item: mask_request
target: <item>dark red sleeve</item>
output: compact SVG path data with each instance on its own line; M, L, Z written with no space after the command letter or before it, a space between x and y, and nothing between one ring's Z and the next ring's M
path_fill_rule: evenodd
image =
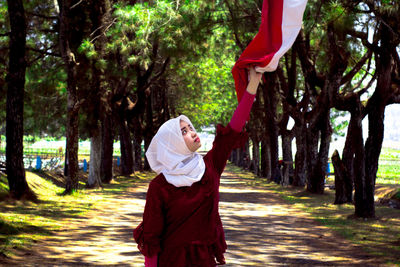
M207 153L206 157L210 158L215 169L218 173L220 175L223 171L230 154L233 149L243 147L248 138L247 132L237 132L233 130L229 124L225 127L219 124L217 127L216 136L214 140L212 149Z
M160 240L161 234L163 230L164 224L164 220L162 200L162 194L161 189L158 183L153 180L150 184L147 192L146 201L143 217L143 221L134 231L134 237L138 245L138 248L143 255L149 257L155 256L159 253L160 249Z
M250 112L254 101L255 95L249 93L246 90L238 105L235 111L229 124L233 130L237 132L241 132L245 124L249 117Z

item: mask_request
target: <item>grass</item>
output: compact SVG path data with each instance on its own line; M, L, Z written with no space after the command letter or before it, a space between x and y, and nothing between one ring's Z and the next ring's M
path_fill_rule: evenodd
M379 184L396 184L400 185L400 161L399 161L389 164L385 163L378 166L377 179L376 183Z
M13 256L16 249L29 249L30 246L37 241L50 236L56 231L65 229L70 221L76 219L84 217L90 210L95 209L97 204L112 198L125 191L132 186L133 177L126 177L129 179L116 179L110 184L104 185L104 188L91 190L83 188L74 192L70 195L62 196L64 190L60 176L53 172L26 172L26 178L31 189L38 195L40 202L36 203L25 201L16 201L8 198L8 184L5 176L0 176L0 255L7 257ZM151 173L139 173L134 177L136 182L155 176ZM81 174L83 180L88 178ZM81 182L82 187L85 184Z
M400 210L391 208L378 204L376 206L376 219L358 219L353 217L354 211L354 205L350 204L334 205L335 192L327 188L323 195L317 195L306 192L304 188L298 188L289 186L285 187L272 183L265 179L260 178L233 165L229 165L230 171L236 173L246 180L247 184L255 186L260 186L273 191L279 193L284 200L294 206L306 212L313 218L321 224L333 230L348 240L359 245L369 253L374 256L384 258L388 264L393 264L400 265ZM395 180L392 177L389 181Z
M24 247L27 247L39 239L45 236L50 236L52 232L61 228L65 219L71 218L82 215L89 210L96 200L95 196L78 193L62 197L63 188L58 187L51 182L34 173L27 172L26 177L30 187L34 190L40 199L40 203L35 203L27 201L17 201L8 199L4 189L8 189L5 185L6 181L4 176L1 177L1 190L2 202L0 208L0 253L7 256L12 255L12 249Z
M381 151L380 160L400 160L400 151L399 149L387 148L383 147Z
M73 219L83 217L103 201L114 198L123 193L131 186L133 181L139 182L147 180L153 177L154 173L136 173L135 179L118 177L102 189L88 190L83 188L68 196L60 196L64 190L62 177L53 172L27 172L27 179L30 186L38 195L41 203L14 201L7 198L8 190L8 184L5 176L0 176L0 255L12 256L15 250L21 248L29 248L34 243L41 239L51 236L54 232L64 228ZM374 256L385 258L388 263L400 264L400 210L393 209L377 204L376 209L377 219L362 220L350 217L354 212L354 206L349 204L341 205L333 205L334 199L334 191L327 189L324 195L313 195L306 192L303 188L283 187L245 171L232 165L227 165L229 169L242 177L249 185L260 186L279 193L284 200L296 207L307 212L322 225L327 226L352 242L361 246ZM399 167L392 164L383 164L379 166L377 184L391 188L400 184L399 177ZM400 154L395 151L387 151L391 158ZM87 174L81 173L82 182L87 178ZM327 181L332 183L332 176ZM394 194L400 197L400 192Z

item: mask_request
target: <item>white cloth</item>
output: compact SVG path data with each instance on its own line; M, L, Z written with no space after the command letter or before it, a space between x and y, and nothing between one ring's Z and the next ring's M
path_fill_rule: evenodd
M189 119L186 116L182 115L178 117L168 120L160 127L150 144L146 153L146 156L151 168L158 174L162 172L168 182L176 187L190 186L195 182L200 181L205 171L205 164L202 156L196 152L191 152L186 145L180 127L180 121L182 120L192 125Z

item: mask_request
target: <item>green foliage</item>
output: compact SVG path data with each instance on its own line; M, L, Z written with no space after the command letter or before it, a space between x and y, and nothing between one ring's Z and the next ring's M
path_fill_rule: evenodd
M337 110L333 108L331 111L330 116L330 120L332 127L334 135L342 137L343 137L346 135L347 127L349 123L350 122L344 118L349 115L345 112ZM336 138L335 136L333 137Z
M138 65L145 70L153 60L153 50L154 46L159 46L161 51L161 55L168 56L176 54L181 50L182 51L186 41L185 40L189 33L189 29L185 23L186 16L194 11L184 5L178 7L173 1L158 1L153 5L149 5L148 3L131 5L126 5L122 3L116 4L114 14L115 22L111 28L107 31L107 36L109 40L107 47L108 51L118 52L128 66Z
M48 135L61 137L65 134L66 112L66 75L61 65L60 59L50 57L46 57L42 61L38 61L33 64L27 69L26 80L26 87L24 114L24 130L26 134L32 134L41 136Z
M227 58L224 63L215 61L215 58L207 58L195 63L186 62L185 67L177 69L178 74L183 78L176 89L179 102L175 102L177 113L186 114L197 128L200 126L207 126L211 124L223 123L227 123L237 103L236 98L233 81L230 70L233 65L232 59ZM195 73L195 75L191 75L188 73Z
M235 44L226 28L220 27L214 29L207 42L203 44L207 48L202 57L196 60L190 59L180 62L176 62L172 67L172 71L176 71L177 78L170 83L174 85L175 92L171 100L176 107L176 112L180 114L186 114L197 128L204 126L215 125L219 123L227 124L237 104L233 78L232 79L231 70L235 62L236 53L235 49L237 49Z

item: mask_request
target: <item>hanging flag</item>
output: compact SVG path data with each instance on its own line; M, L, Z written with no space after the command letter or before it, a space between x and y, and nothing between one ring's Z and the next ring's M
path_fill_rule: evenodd
M232 70L232 74L235 81L236 92L239 102L248 84L248 79L247 68L254 66L257 72L271 72L276 70L280 59L284 54L293 44L301 28L303 15L307 0L263 0L261 25L257 34L243 52L235 64Z

